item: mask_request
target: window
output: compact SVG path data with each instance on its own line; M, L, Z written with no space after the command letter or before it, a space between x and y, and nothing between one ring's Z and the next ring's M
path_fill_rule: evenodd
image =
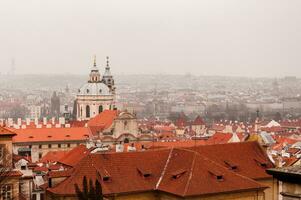
M42 153L39 153L39 159L43 158L42 157Z
M26 170L26 166L24 165L22 165L21 168L21 170Z
M1 192L2 200L11 200L13 199L12 194L12 185L5 185L1 186Z
M48 148L52 148L52 145L50 144L48 144Z
M67 146L69 149L71 145L69 144L67 144Z
M87 91L87 93L91 92L88 90L90 89L85 90Z
M128 130L128 122L126 121L124 121L124 130Z
M39 149L42 149L42 145L39 145Z
M99 113L103 112L103 106L101 104L99 107Z
M29 145L30 150L32 147L32 145Z
M61 144L58 144L58 148L61 148Z
M90 118L90 106L88 104L86 107L86 117L89 118Z

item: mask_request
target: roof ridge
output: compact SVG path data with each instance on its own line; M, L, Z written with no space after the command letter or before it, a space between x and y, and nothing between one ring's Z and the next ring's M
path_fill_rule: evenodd
M160 185L164 175L165 175L166 170L172 155L172 153L174 149L175 148L171 148L167 159L165 165L163 169L160 177L155 187L155 191L156 190L159 188L159 184Z
M195 162L197 154L197 152L194 152L194 156L191 166L190 172L186 185L184 189L184 193L183 196L186 196L186 194L188 190L190 183L190 182L192 178L193 170L195 166Z

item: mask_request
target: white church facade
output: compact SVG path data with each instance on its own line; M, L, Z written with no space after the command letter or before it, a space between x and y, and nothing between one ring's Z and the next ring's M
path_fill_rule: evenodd
M94 57L94 64L90 71L89 80L83 85L78 90L76 100L76 115L76 119L80 121L85 120L89 120L99 114L105 110L112 110L116 109L115 100L115 90L116 90L113 77L111 74L108 57L107 58L107 62L104 74L102 76L96 64L96 60Z

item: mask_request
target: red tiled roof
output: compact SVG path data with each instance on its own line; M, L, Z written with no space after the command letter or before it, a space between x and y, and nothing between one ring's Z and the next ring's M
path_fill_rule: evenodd
M89 150L87 149L85 145L79 145L68 152L61 158L58 161L58 162L68 166L75 166L78 162L89 154L90 154Z
M114 120L117 116L118 115L118 111L116 110L104 110L103 112L91 119L87 123L89 127L102 127L100 128L105 129L109 128L112 124Z
M67 177L71 176L71 175L73 171L73 169L68 169L70 170L58 171L51 171L48 173L48 177L51 178Z
M39 162L44 163L52 162L56 162L58 161L67 154L67 151L50 151L48 152L41 158Z
M201 116L197 116L196 118L192 123L192 125L205 125L205 123Z
M215 145L203 146L186 149L170 149L152 150L140 152L120 153L90 154L84 158L75 166L71 176L52 188L48 188L48 192L58 195L75 195L74 183L82 187L82 181L84 176L93 180L98 179L102 186L103 194L110 195L125 193L158 190L185 197L190 196L211 194L215 193L232 192L244 190L263 190L265 187L249 178L266 178L271 176L266 174L265 168L258 164L262 162L267 162L267 168L272 166L267 160L266 156L257 143L250 142L248 143L235 143L220 145ZM237 168L229 169L229 164L238 166ZM108 180L101 179L108 176ZM225 160L229 163L225 166Z
M37 142L42 142L63 141L82 141L86 139L90 136L90 132L89 128L81 127L78 127L74 128L47 128L25 129L18 129L14 131L18 134L13 139L13 143L18 143Z
M11 170L13 171L1 172L0 177L18 177L24 175L19 171L15 170Z
M0 126L0 136L15 136L16 134L16 133L12 131L7 128Z
M206 143L209 144L223 144L228 143L231 138L232 138L233 134L229 133L222 133L218 132L216 133L211 137L208 139Z
M240 191L240 190L257 189L263 188L262 185L246 177L240 176L224 167L204 157L196 152L187 150L186 151L179 149L174 149L171 154L166 168L163 173L164 173L162 180L158 186L158 190L185 197L190 196L205 195L218 193Z
M239 143L229 143L221 145L207 145L195 147L191 147L190 149L198 152L202 155L219 164L227 167L225 161L233 163L238 167L236 172L244 176L254 179L266 178L271 177L264 171L268 168L272 168L273 166L272 162L268 158L266 154L260 145L256 142L241 142Z

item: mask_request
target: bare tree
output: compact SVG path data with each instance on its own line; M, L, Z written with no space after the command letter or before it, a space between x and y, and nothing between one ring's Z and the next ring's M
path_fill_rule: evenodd
M8 150L5 144L0 144L0 185L2 184L9 175L11 172L13 168L12 165L12 155Z

